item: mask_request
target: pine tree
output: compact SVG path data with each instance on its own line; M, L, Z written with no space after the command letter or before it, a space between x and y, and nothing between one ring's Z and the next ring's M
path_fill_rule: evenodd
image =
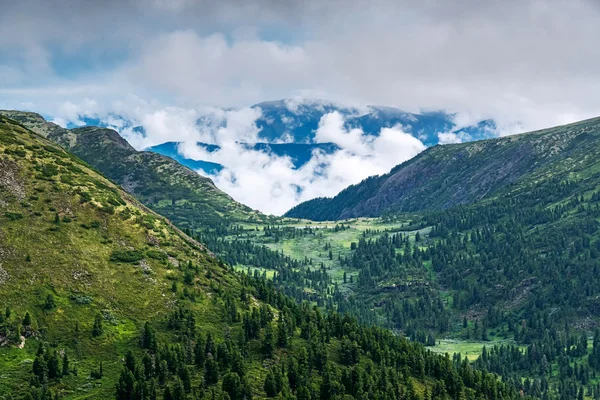
M65 376L69 375L70 371L70 364L67 352L65 349L63 356L62 363L62 376Z
M102 320L103 319L102 315L98 314L95 318L92 331L92 337L97 337L101 335L102 335L103 331Z
M277 332L277 345L280 347L287 347L288 343L288 328L282 312L280 312L279 315L278 319Z
M219 379L219 375L218 364L212 356L209 356L206 361L205 366L205 383L208 385L212 385L217 383Z
M273 332L272 327L270 321L265 328L265 332L264 337L262 342L262 346L263 354L268 358L272 358L274 354L274 343Z
M59 377L61 372L59 366L59 359L56 351L54 351L49 357L47 362L48 378L51 379L55 379Z
M156 340L154 331L153 331L148 322L146 322L144 326L144 330L142 338L142 347L146 349L150 350L154 352L156 351Z
M23 320L23 326L27 326L26 327L30 326L32 321L31 322L31 317L29 313L30 312L26 312L25 316Z
M277 388L274 375L272 371L270 369L265 379L264 386L264 390L268 398L269 397L273 397L277 395Z
M222 385L222 390L228 394L231 400L239 400L243 399L244 391L243 385L239 375L235 372L231 372L226 374L223 378Z

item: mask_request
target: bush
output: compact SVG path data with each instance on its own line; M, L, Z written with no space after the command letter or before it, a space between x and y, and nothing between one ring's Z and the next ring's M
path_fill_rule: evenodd
M130 263L137 262L144 258L144 253L139 250L114 250L111 255L110 260L114 262L125 262Z
M154 259L163 261L167 259L167 254L161 251L152 249L146 251L146 255L151 258Z
M79 305L86 305L92 303L92 298L88 296L84 295L74 295L74 294L70 296L70 299L75 303Z
M21 219L23 218L23 214L20 213L6 212L5 211L4 216L7 218L12 221Z

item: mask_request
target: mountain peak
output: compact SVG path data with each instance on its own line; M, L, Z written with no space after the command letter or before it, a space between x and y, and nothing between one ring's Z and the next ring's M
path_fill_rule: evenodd
M106 143L110 143L115 145L124 150L131 152L136 152L135 148L134 148L116 131L112 129L93 126L85 126L87 127L76 128L69 131L73 132L78 138L78 140L84 136L90 135L94 136L93 141L100 144L100 140L104 141L106 145Z

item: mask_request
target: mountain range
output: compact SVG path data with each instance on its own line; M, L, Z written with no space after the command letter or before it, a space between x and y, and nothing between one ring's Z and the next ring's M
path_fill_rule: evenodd
M403 130L419 139L428 147L444 141L443 134L452 133L453 140L468 141L494 137L496 126L493 120L483 120L469 126L457 126L454 120L454 115L439 111L416 113L406 112L394 107L376 106L359 107L345 106L321 100L306 99L302 100L285 99L254 104L251 108L261 110L261 115L255 122L260 143L246 143L250 148L279 156L287 156L291 158L295 168L299 168L310 159L313 150L318 149L330 154L339 148L329 143L315 143L315 133L323 116L328 113L337 112L344 116L346 129L360 129L367 135L378 136L382 128L402 126ZM187 158L179 152L178 142L167 142L149 147L145 150L168 156L195 170L201 170L206 174L214 174L219 172L224 166L209 161ZM120 115L110 114L104 117L82 115L78 117L80 124L118 129L128 128L145 136L145 127ZM217 118L210 112L196 120L196 129L214 131L225 126L225 121ZM203 147L212 147L213 143L197 143ZM81 126L71 123L66 127L72 129Z
M91 376L99 376L99 360L113 360L105 381L119 393L131 393L136 385L143 390L175 390L187 380L206 396L207 389L267 395L286 392L266 384L290 373L271 369L270 353L286 358L287 344L272 353L268 344L274 336L248 304L270 304L276 314L287 314L275 326L279 338L289 334L296 352L305 345L316 374L308 378L311 398L332 398L328 388L339 378L337 391L360 397L344 377L358 364L367 365L380 358L367 340L354 338L380 334L390 346L399 346L388 331L366 325L381 326L409 339L401 357L416 357L406 376L412 377L389 398L467 398L478 393L484 398L513 398L517 389L526 398L581 398L600 391L593 377L600 369L599 295L600 220L600 118L518 135L466 143L433 146L384 175L370 178L329 199L315 199L293 208L285 218L267 217L232 200L204 178L167 156L134 150L116 131L95 127L64 129L33 113L2 111L1 227L3 259L0 274L4 290L0 299L16 311L0 322L0 340L14 348L25 341L25 352L14 351L14 362L6 367L15 377L0 384L0 392L30 379L39 398L47 381L54 390L66 394L46 370L66 361L55 361L66 348ZM223 359L216 386L205 383L210 351L201 352L201 364L192 361L196 350L181 355L163 384L153 370L144 379L141 364L168 357L173 348L138 348L120 374L113 354L133 345L120 337L123 330L140 343L147 329L183 349L196 346L210 331L234 354L249 354L250 360L241 370ZM442 360L414 342L463 354L447 360L443 390L430 366ZM91 289L72 282L83 264ZM336 313L346 313L358 330L346 331ZM248 348L231 342L229 332L245 332L237 339L250 338ZM499 374L506 386L481 389L495 381L485 373ZM86 381L101 384L91 392L107 397L112 390L94 379ZM66 315L77 315L82 325L68 331ZM145 288L136 278L156 279L160 289ZM84 380L71 375L66 386L81 390ZM20 290L27 282L34 287L18 306ZM331 363L326 368L312 356L326 352ZM101 337L104 345L93 357L88 353ZM321 310L329 312L330 325L323 328ZM170 308L161 301L172 293L177 294ZM328 332L339 332L322 350ZM112 324L97 336L98 324ZM378 367L364 367L380 376L383 371ZM292 325L300 329L295 337L285 320ZM81 328L91 340L78 337ZM297 387L287 389L301 398ZM200 330L186 331L190 323Z
M90 127L68 130L49 124L35 114L7 111L0 113L0 301L4 309L0 316L0 393L4 398L45 399L69 398L106 399L221 399L240 400L255 397L311 399L361 398L465 398L522 399L513 381L500 381L495 375L473 368L466 360L455 362L382 328L361 325L352 317L297 303L280 292L266 279L238 273L165 218L144 207L141 200L172 216L179 226L195 220L194 231L206 224L215 227L246 216L258 224L262 217L227 198L192 171L161 155L135 152L116 132L104 128ZM177 205L192 214L177 221ZM209 208L207 218L199 209Z

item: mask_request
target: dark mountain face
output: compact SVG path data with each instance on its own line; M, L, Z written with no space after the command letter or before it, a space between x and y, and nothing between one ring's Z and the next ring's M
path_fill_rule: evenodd
M292 100L280 100L260 103L253 106L262 110L262 115L257 121L257 125L261 130L259 136L269 142L280 140L286 138L295 143L309 143L313 141L321 119L326 113L337 112L344 116L347 128L358 128L367 134L377 136L383 128L391 128L400 124L406 132L420 139L426 146L436 145L439 141L438 133L453 131L455 127L453 120L453 115L442 112L409 113L394 107L376 106L368 106L364 108L342 107L329 102L314 100L308 100L296 103ZM463 131L467 140L480 139L490 137L492 132L495 128L493 121L483 121L471 127L469 132Z
M589 156L589 149L597 149L600 144L600 118L568 125L514 136L454 145L436 146L425 151L414 158L394 168L388 174L369 178L358 184L349 187L333 198L316 199L301 204L288 211L285 216L322 220L332 220L364 216L379 216L385 213L447 208L459 204L466 204L491 197L514 184L531 178L532 174L542 168L576 157L582 159Z

